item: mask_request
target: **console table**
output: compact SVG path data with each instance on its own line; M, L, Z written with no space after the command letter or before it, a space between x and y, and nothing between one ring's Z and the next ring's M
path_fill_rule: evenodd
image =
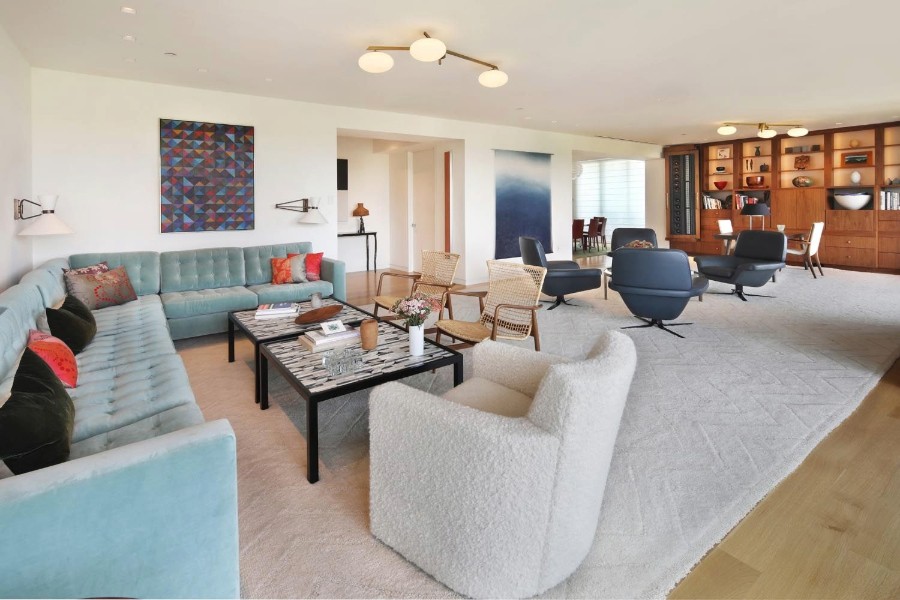
M350 232L346 233L338 233L338 237L365 237L366 247L366 270L369 271L369 235L374 239L374 249L373 270L377 270L377 251L378 247L377 236L377 232L366 232L362 233L354 232Z

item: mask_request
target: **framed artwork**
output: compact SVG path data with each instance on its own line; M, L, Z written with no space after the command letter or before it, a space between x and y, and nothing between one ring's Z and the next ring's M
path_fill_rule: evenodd
M848 166L861 165L869 165L873 164L873 153L870 149L869 151L857 151L843 152L841 155L841 163Z
M716 150L716 159L727 159L731 158L731 148L726 146L727 147L718 147Z
M244 230L254 230L254 130L252 126L220 124L160 118L160 233Z
M531 236L540 240L545 249L551 249L551 190L550 186L551 168L551 154L546 154L515 151L495 150L495 192L496 196L495 211L496 216L495 235L495 259L521 257L518 240L519 236Z

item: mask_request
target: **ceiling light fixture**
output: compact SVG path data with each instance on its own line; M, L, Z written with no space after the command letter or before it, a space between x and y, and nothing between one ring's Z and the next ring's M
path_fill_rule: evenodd
M786 133L791 137L803 137L809 133L808 129L798 124L790 124L768 123L763 122L755 123L733 122L727 122L722 124L717 130L718 134L727 136L737 132L737 126L751 126L757 128L757 136L764 139L769 139L774 137L779 133L773 128L778 127L785 127L789 128Z
M135 42L136 40L136 38L132 35L125 35L122 37L123 41L130 42Z
M368 46L366 53L359 58L358 63L361 69L369 73L377 74L386 72L392 68L394 63L393 58L385 52L400 51L408 51L414 59L424 62L438 62L439 65L447 55L454 56L489 68L478 76L479 83L485 87L492 88L500 87L508 83L508 75L496 65L447 49L446 43L431 37L427 32L423 32L424 37L415 41L411 46Z
M131 15L135 15L137 11L133 8L125 6L124 6L122 7L121 8L121 12L125 14Z

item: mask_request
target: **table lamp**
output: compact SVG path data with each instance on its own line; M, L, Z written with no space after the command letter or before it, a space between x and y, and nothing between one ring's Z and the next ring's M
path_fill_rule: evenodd
M358 203L352 212L352 216L359 217L359 224L358 233L365 233L365 229L363 217L369 215L369 210L365 208L363 203Z
M749 229L753 230L753 217L760 216L763 220L763 230L765 227L765 217L770 215L770 209L768 205L761 202L751 204L746 204L741 211L741 215L745 215L749 217L750 221L750 225Z

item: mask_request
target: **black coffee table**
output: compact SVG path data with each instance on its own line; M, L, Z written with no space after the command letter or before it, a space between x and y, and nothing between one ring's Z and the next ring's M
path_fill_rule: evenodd
M306 401L308 442L308 482L315 483L318 479L318 423L317 406L319 402L434 369L452 365L454 370L454 387L463 381L463 355L426 338L423 356L414 357L409 354L408 343L408 334L405 329L388 322L379 322L378 347L363 354L364 367L355 372L331 376L323 365L323 353L312 353L293 339L261 343L258 371L261 387L261 409L268 409L268 368L270 363ZM350 348L360 348L356 345Z
M259 358L260 354L260 343L296 337L305 332L319 328L321 323L297 325L294 321L295 316L270 319L255 319L256 309L229 312L228 318L228 362L234 362L235 358L234 354L235 330L240 330L254 345L254 362L256 375L255 388L255 403L261 403ZM339 319L346 324L356 324L368 318L374 318L371 314L339 300L331 298L325 298L322 302L322 306L339 305L343 307L342 311L332 319ZM300 314L312 310L311 302L300 302Z

